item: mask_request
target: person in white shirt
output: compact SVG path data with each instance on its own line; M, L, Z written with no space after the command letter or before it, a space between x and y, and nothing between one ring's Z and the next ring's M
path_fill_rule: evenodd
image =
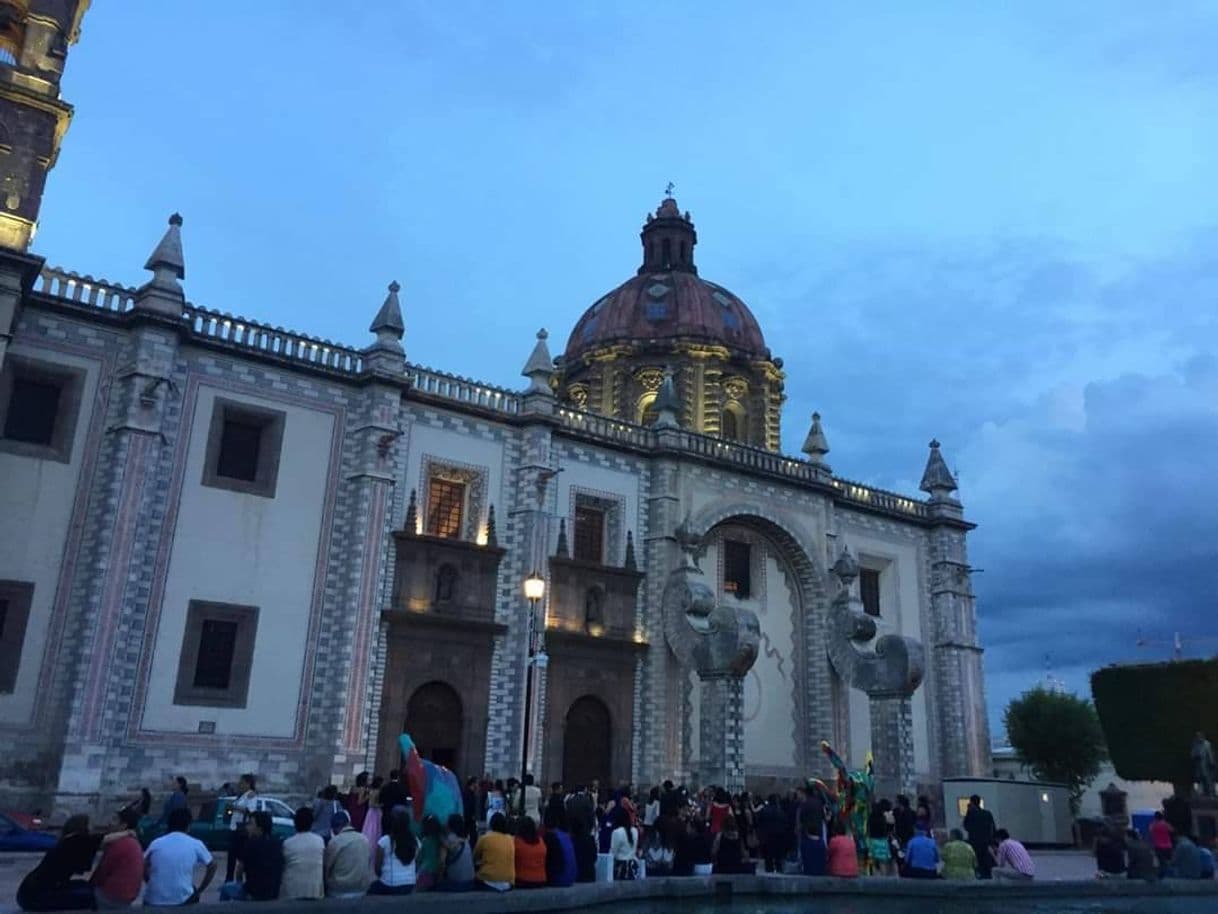
M639 835L639 829L632 825L630 815L623 806L617 806L613 811L614 828L611 834L610 845L610 852L613 862L613 877L615 881L636 879L638 874L638 863L637 858Z
M416 882L416 858L418 845L411 828L409 814L400 811L392 817L388 832L379 839L376 851L376 867L378 878L367 890L370 895L399 895L408 894L414 889Z
M144 893L144 906L178 906L197 901L215 876L217 866L211 854L201 841L187 834L191 821L189 809L177 808L170 812L167 833L151 842L144 854L146 887ZM196 865L206 866L206 871L203 880L197 887L194 883L194 872Z
M541 789L535 785L535 780L533 774L526 774L522 791L523 805L522 814L533 820L535 826L540 826L542 819L542 796Z
M313 814L309 807L301 807L296 810L294 817L295 834L284 841L283 846L284 864L279 897L283 899L319 899L324 897L323 869L325 842L321 836L312 832Z
M229 826L230 831L226 865L226 883L234 881L236 863L240 858L248 834L246 824L251 814L255 811L257 806L256 777L251 772L240 776L237 797L230 805L231 812Z

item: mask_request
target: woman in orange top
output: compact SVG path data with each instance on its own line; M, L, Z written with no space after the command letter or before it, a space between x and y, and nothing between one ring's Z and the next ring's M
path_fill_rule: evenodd
M538 836L536 823L527 815L518 821L517 833L514 839L515 851L515 887L520 888L544 888L547 883L546 866L546 845Z
M827 855L826 874L830 876L856 878L859 874L857 850L854 839L846 834L842 824L835 820L832 824L832 835L827 847Z

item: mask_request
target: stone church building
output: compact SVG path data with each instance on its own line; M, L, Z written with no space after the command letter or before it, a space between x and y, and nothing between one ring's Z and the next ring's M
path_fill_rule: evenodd
M0 803L93 807L180 773L208 788L255 770L270 793L310 795L320 784L397 766L397 735L408 730L424 754L461 774L518 774L527 741L529 769L545 781L653 784L665 778L763 788L827 771L818 743L827 738L854 764L874 750L882 790L935 791L941 778L989 773L989 743L963 512L938 444L931 444L919 498L852 483L829 468L827 434L813 415L801 457L779 451L786 373L745 302L701 274L694 223L670 195L645 220L638 268L579 314L557 358L544 331L519 345L525 381L518 391L423 367L401 345L408 319L395 282L371 319L366 346L344 346L189 302L182 218L172 216L138 287L52 267L28 250L44 183L71 115L57 84L86 3L0 1L0 392ZM523 584L535 572L545 587L540 600L526 600ZM106 269L135 281L134 260Z

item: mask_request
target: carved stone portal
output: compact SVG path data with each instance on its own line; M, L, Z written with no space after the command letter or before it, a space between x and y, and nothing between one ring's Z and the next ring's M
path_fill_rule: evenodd
M721 785L733 792L744 788L743 737L743 678L756 661L760 640L760 622L751 610L728 607L718 604L695 560L702 540L683 523L674 534L682 553L682 564L670 574L663 596L665 638L683 668L697 670L701 691L699 783Z

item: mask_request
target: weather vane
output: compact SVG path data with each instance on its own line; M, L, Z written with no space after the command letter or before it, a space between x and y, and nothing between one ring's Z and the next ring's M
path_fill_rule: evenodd
M665 191L666 196L671 198L675 186L673 182L669 181L666 186Z

